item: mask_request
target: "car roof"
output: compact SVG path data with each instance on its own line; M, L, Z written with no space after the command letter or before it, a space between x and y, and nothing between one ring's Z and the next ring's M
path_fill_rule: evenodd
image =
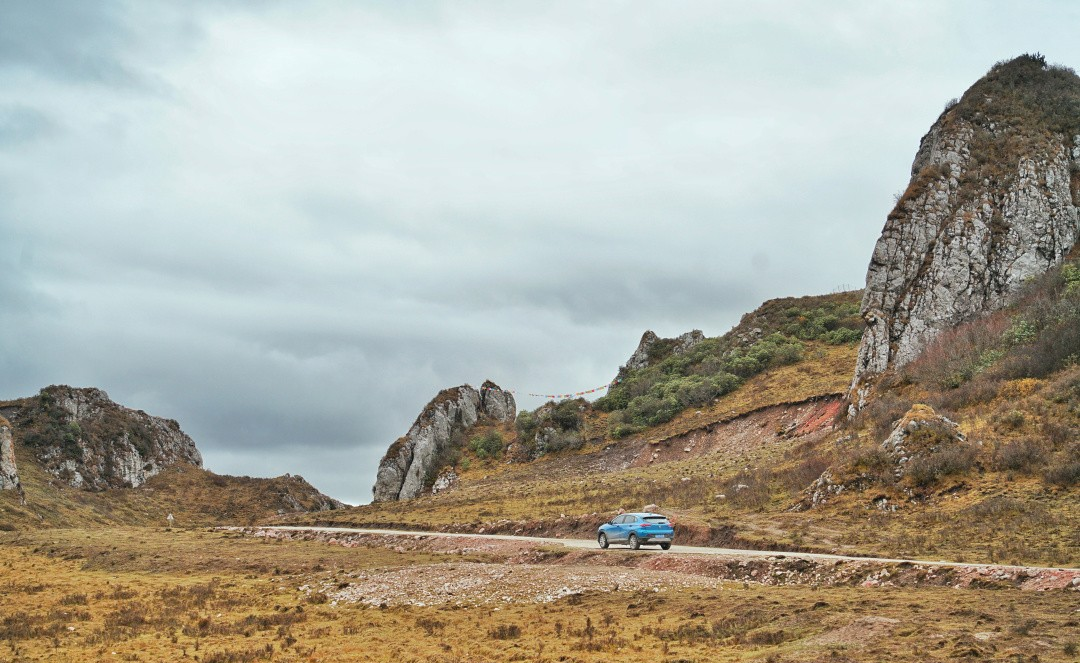
M645 512L630 512L623 515L628 515L642 517L658 517L665 518L667 517L659 513Z

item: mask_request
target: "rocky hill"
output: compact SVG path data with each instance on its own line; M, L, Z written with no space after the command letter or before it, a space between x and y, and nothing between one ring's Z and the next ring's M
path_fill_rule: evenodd
M78 389L66 386L52 386L44 389L35 397L0 403L0 409L14 424L22 444L32 450L37 461L55 477L73 487L97 490L113 487L137 487L166 467L179 463L201 466L202 458L193 441L180 430L178 423L124 407L111 401L103 390L91 388Z
M0 529L43 525L68 526L79 524L164 524L169 512L182 524L238 523L274 517L280 514L333 509L344 505L322 494L297 475L266 479L217 475L201 468L202 458L192 439L183 432L177 422L118 405L100 389L51 386L32 397L0 402L0 490L0 511Z
M392 444L381 461L373 490L375 502L410 499L431 488L436 478L435 473L445 465L450 455L464 447L464 434L482 420L501 422L513 420L516 415L516 406L513 396L490 381L485 381L479 390L468 385L443 390L427 404L407 433Z
M898 200L872 253L861 311L867 324L851 389L852 412L864 406L876 376L911 362L939 332L1004 307L1021 284L1061 263L1080 236L1077 207L1080 196L1080 79L1071 70L1047 65L1043 56L1026 55L996 65L957 101L951 102L922 140L913 163L910 183Z

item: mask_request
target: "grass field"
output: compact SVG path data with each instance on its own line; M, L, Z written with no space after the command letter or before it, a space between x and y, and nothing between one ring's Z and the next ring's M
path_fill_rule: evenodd
M433 553L378 547L347 548L313 541L268 541L226 532L130 528L118 530L55 530L3 535L0 556L3 577L0 594L0 660L11 661L343 661L608 661L614 656L670 661L920 661L947 660L1076 661L1080 627L1080 602L1075 591L1038 592L984 589L781 586L724 582L716 589L597 591L574 594L549 603L378 607L329 601L317 588L362 570L375 575L409 567L431 569L500 563L493 555Z

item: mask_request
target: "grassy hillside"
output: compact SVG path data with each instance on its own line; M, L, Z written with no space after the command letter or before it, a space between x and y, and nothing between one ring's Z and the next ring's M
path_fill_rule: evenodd
M1072 261L1028 286L1008 309L947 334L901 374L890 377L872 405L852 422L838 415L855 360L855 344L830 344L819 337L804 338L784 321L799 325L822 316L790 313L793 305L769 302L724 338L707 340L700 352L663 356L619 386L648 385L643 393L659 394L706 365L721 367L726 359L748 356L759 342L746 334L755 328L757 339L782 338L784 344L799 343L798 361L769 361L729 392L677 411L669 419L627 434L616 430L626 409L579 406L583 446L521 463L463 453L459 485L447 492L414 500L297 517L297 521L593 536L597 525L619 509L639 509L652 502L675 516L682 539L736 545L989 562L1080 564L1080 382L1080 267ZM919 402L956 422L963 439L955 444L932 440L901 479L896 461L881 446L898 419ZM807 507L808 487L826 470L846 483L843 492L818 505ZM829 296L840 309L856 305L857 293ZM810 298L803 298L803 310L834 314ZM511 444L518 432L507 425L497 432Z
M795 413L805 402L823 398L836 399L847 390L857 350L853 334L835 331L854 327L860 292L848 292L824 296L772 300L747 316L728 335L703 341L687 353L675 354L662 345L650 358L650 366L629 374L607 400L593 406L582 400L553 403L520 416L517 425L477 427L453 462L460 481L451 491L406 502L384 503L328 514L294 518L289 521L513 530L584 532L595 527L596 514L655 502L679 513L683 523L705 541L732 531L724 519L742 513L743 494L726 502L712 499L740 482L746 466L801 467L798 484L788 480L775 498L777 503L789 504L815 475L805 479L807 465L820 471L815 460L807 462L796 449L802 436L782 437L779 423L754 435L737 454L696 452L677 459L668 458L689 438L703 435L715 441L723 437L725 430L741 428L749 416L774 421ZM627 405L640 395L672 393L689 378L723 375L738 362L756 362L755 370L742 370L733 389L699 402L678 402L664 421L629 432L619 429L623 409L612 403L629 394ZM579 442L531 459L522 453L537 425L521 423L552 421L560 432L575 431ZM776 540L771 527L762 532L741 531L740 538ZM798 351L778 358L765 349L780 346ZM488 451L482 442L498 438L505 448ZM653 451L662 451L665 458L650 462ZM815 426L831 425L833 416Z
M740 389L746 380L772 369L820 358L820 345L849 346L861 339L862 322L858 315L860 292L854 291L825 296L770 300L754 312L747 314L736 328L721 337L707 338L685 352L676 352L673 339L663 340L649 349L649 366L628 374L594 405L598 410L613 413L608 422L611 438L622 438L665 423L684 410L710 405L717 398Z

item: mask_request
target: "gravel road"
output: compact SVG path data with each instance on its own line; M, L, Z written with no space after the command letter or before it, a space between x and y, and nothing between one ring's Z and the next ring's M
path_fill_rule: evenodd
M753 559L801 559L818 562L852 561L857 562L876 562L886 564L917 564L921 566L935 566L961 568L1006 570L1031 572L1054 571L1080 573L1080 569L1063 567L1017 566L1013 565L968 563L940 560L922 560L852 556L818 553L735 549L674 545L667 551L662 551L658 548L643 548L636 552L640 554L694 554ZM365 534L385 536L431 536L455 538L482 539L527 543L535 545L561 545L571 548L596 549L598 545L595 540L534 537L511 535L460 533L333 527L269 526L258 529L299 532L318 532L332 534ZM611 549L629 551L627 546L614 545Z

